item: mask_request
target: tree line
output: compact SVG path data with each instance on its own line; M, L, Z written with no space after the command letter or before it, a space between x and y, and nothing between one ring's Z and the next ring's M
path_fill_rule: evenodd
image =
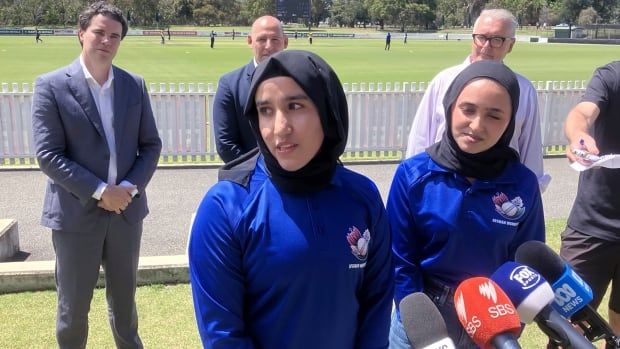
M529 26L545 24L549 26L561 23L575 24L620 23L620 0L298 0L309 3L311 7L310 16L302 16L301 24L312 27L327 21L331 26L350 27L384 26L397 27L402 31L425 30L464 26L469 27L483 8L505 8L514 13L520 24ZM276 15L276 0L110 0L124 11L132 27L163 27L173 25L213 26L220 25L249 25L257 17L267 14ZM51 26L70 27L75 26L78 14L91 0L0 0L0 26Z

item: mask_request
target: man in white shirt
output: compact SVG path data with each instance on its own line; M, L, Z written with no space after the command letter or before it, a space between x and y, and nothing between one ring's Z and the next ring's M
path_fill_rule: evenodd
M32 109L33 135L39 167L48 177L41 223L52 230L52 237L56 258L56 282L58 297L56 336L60 348L85 348L87 340L89 308L101 265L104 270L110 322L117 348L143 348L138 332L137 314L134 297L142 227L142 222L148 211L145 189L156 168L162 146L156 126L144 80L140 77L113 66L112 61L127 31L127 22L118 8L101 1L91 5L80 14L78 37L82 48L80 57L68 66L37 77Z
M445 69L435 76L429 85L418 107L409 136L406 157L410 157L424 151L428 147L440 140L445 129L445 112L443 106L443 98L448 88L456 76L471 63L480 60L493 60L502 62L506 55L510 53L515 43L515 34L518 23L513 15L509 11L502 9L483 10L474 25L472 38L471 53L462 64ZM545 190L550 181L551 177L543 172L542 142L536 90L528 79L517 73L520 89L519 107L517 111L514 135L510 144L519 154L522 163L535 173L538 179L541 191Z

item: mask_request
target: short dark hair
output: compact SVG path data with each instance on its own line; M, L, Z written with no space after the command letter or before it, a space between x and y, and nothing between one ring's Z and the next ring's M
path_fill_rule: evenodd
M121 23L122 27L122 31L121 40L126 36L128 30L128 26L126 18L123 15L121 10L115 6L107 3L106 1L97 1L90 5L80 13L78 20L78 25L80 30L85 31L90 26L92 18L98 15L102 15L108 17Z

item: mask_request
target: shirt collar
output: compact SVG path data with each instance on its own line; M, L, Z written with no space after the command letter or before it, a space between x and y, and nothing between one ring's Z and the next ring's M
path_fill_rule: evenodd
M519 179L513 174L516 171L515 166L519 166L517 161L510 161L504 170L499 176L489 180L478 179L475 181L477 186L486 187L493 187L498 184L502 184L517 183ZM432 172L451 173L455 176L464 178L460 174L454 173L441 166L434 161L429 157L428 166L428 170Z
M343 187L344 183L341 177L337 175L343 165L339 163L336 167L334 174L330 180L330 185L336 186L339 187ZM264 162L264 158L262 154L260 154L256 166L260 168L262 172L268 174L268 171L266 166Z
M102 88L109 88L114 78L113 70L111 65L108 73L108 77L106 81L103 85L100 86L99 84L89 71L86 66L82 55L80 55L79 60L85 77L87 81L94 83L98 86Z

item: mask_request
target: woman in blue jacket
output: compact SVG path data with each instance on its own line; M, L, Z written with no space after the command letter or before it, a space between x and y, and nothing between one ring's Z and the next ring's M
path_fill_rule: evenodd
M519 99L519 85L513 72L502 63L491 61L481 61L472 64L458 75L446 93L443 103L446 111L446 130L441 141L428 148L425 152L403 161L397 169L388 198L387 210L392 232L396 274L395 302L397 309L393 317L390 335L390 348L411 348L400 321L399 301L413 292L425 292L435 303L444 318L450 336L458 348L476 347L462 327L457 317L453 301L454 290L464 280L474 276L489 276L503 263L513 259L518 246L528 240L544 240L544 221L541 197L535 175L519 161L518 155L509 145L514 130L515 116Z
M393 289L393 272L389 229L384 207L376 186L368 179L343 167L338 160L345 148L348 131L348 112L346 98L338 77L324 60L310 52L287 50L274 55L258 65L253 77L245 112L258 142L258 149L226 165L219 173L220 181L209 190L199 207L192 228L188 247L191 284L198 327L203 344L206 348L335 348L387 348Z

